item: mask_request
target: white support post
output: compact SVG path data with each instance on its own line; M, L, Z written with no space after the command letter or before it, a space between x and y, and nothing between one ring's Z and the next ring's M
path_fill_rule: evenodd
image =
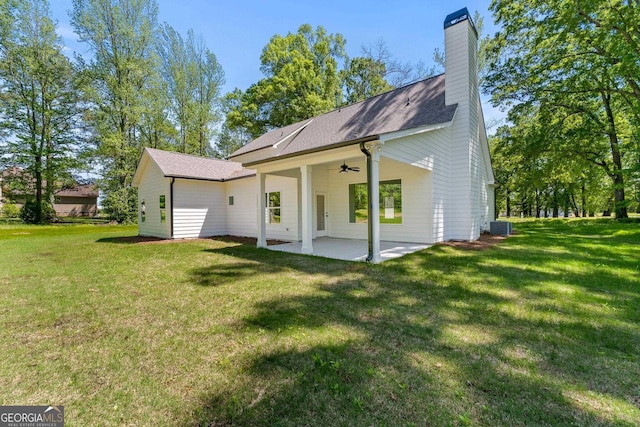
M312 197L312 166L308 165L303 165L300 167L301 171L301 197L302 233L302 245L301 252L304 254L312 254L313 252L312 240L313 234Z
M372 183L371 188L370 201L372 208L372 218L367 219L372 222L372 247L373 257L371 261L373 263L377 263L381 262L380 249L380 214L379 191L379 168L380 156L378 146L371 147L371 177Z
M265 184L266 174L258 172L256 173L257 183L257 247L262 248L267 248L266 235L266 209Z

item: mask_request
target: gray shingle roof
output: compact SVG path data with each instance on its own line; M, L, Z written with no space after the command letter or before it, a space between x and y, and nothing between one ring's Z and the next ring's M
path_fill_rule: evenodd
M445 106L445 76L442 74L368 99L324 114L310 119L268 132L233 153L230 158L252 152L260 157L254 162L260 162L272 158L300 154L329 148L340 145L397 131L450 122L453 118L458 104ZM264 150L263 158L259 156L261 150L272 147L288 135L292 135L279 146L277 150Z
M255 170L245 169L240 163L224 160L201 157L149 148L144 149L158 166L166 177L186 178L215 181L224 181L246 177L255 175Z
M99 194L97 187L93 184L87 184L85 185L77 185L73 187L61 190L54 194L58 196L73 197L79 197L98 198Z

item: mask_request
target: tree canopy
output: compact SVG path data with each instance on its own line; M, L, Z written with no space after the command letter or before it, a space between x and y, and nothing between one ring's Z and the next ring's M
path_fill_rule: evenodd
M284 126L335 109L341 98L339 71L339 62L346 58L344 49L345 41L341 34L328 34L321 25L314 30L309 24L301 25L296 33L289 33L285 36L275 35L264 48L261 55L261 70L265 77L251 86L244 93L236 91L228 95L228 102L236 105L227 115L227 124L232 128L246 128L252 137L256 137L270 129Z
M0 91L2 95L0 104L1 128L8 136L4 145L0 146L0 153L3 163L22 168L23 172L13 177L22 181L22 192L27 195L32 211L28 218L30 222L40 223L45 220L43 212L52 212L53 195L57 185L68 177L70 169L78 165L77 160L83 142L79 123L81 110L81 92L77 71L62 52L63 47L55 30L55 25L51 19L47 2L38 0L4 5L5 13L0 42Z
M346 39L340 34L329 34L321 25L314 30L309 24L304 24L294 33L289 33L285 36L275 35L263 49L261 57L261 70L265 77L244 91L236 90L226 95L227 112L226 117L226 128L255 138L271 129L285 126L367 98L430 75L433 70L426 71L422 65L401 64L393 59L382 39L374 45L362 48L362 55L351 58L345 52Z
M488 43L489 68L483 88L490 93L495 104L512 107L512 117L533 110L547 132L547 136L541 135L532 142L538 145L538 151L553 153L561 164L574 156L600 168L610 180L614 212L619 219L627 217L626 181L639 169L628 162L638 154L638 117L639 107L637 94L638 76L637 72L640 36L640 7L636 2L613 1L556 0L544 1L522 0L509 1L495 0L491 6L498 24L504 28ZM514 125L519 127L521 122L515 120Z

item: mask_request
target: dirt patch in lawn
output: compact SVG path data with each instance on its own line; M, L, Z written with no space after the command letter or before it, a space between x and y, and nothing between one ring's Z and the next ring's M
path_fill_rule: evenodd
M450 241L439 243L441 245L449 246L466 250L484 250L489 248L501 242L510 236L491 235L490 233L482 233L478 240L472 241ZM515 231L511 234L517 234Z

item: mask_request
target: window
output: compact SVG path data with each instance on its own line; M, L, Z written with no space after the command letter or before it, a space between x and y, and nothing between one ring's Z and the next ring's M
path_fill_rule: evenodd
M55 203L61 203L61 198L60 196L56 196L55 199Z
M167 223L166 222L166 210L165 212L166 204L166 200L165 195L161 195L159 196L160 216L160 220L161 224Z
M229 206L233 206L234 204L234 196L229 196L228 200L228 204Z
M142 223L146 222L146 203L144 199L143 199L141 203L140 214L141 212L141 221Z
M402 191L401 180L392 180L388 181L381 181L379 184L380 202L380 223L394 223L398 224L402 223ZM368 216L368 200L367 187L366 183L349 184L349 223L366 223Z
M281 221L281 211L280 192L271 192L266 194L266 223L271 224L279 224Z

